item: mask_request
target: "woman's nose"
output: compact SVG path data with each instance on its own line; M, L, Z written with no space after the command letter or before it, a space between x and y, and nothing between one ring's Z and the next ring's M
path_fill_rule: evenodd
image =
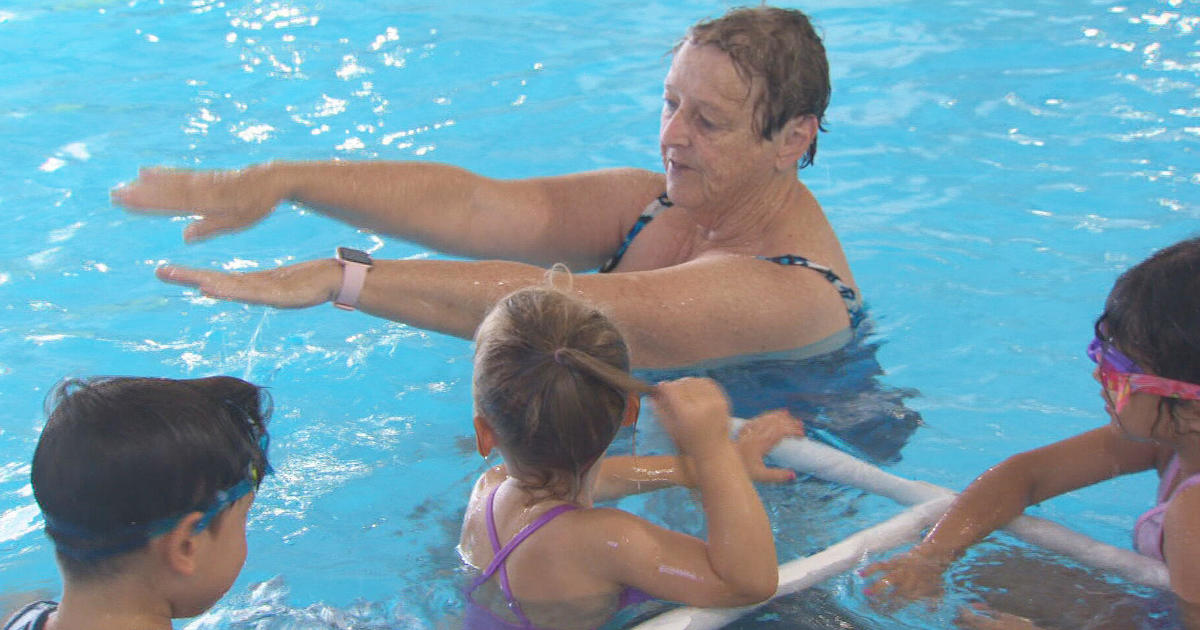
M688 131L685 117L681 115L679 111L676 110L672 112L664 112L660 124L660 140L663 145L674 146L686 145L688 138Z

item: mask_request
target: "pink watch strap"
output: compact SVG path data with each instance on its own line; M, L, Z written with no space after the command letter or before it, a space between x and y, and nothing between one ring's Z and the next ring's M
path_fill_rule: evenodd
M356 310L358 299L364 284L369 265L347 260L341 260L343 271L342 284L339 292L334 302L335 307L349 311Z

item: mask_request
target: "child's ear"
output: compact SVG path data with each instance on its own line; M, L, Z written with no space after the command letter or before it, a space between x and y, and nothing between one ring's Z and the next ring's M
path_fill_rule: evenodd
M641 400L639 396L630 394L627 399L626 407L624 412L624 416L622 420L621 426L632 426L636 424L640 411Z
M481 414L476 414L473 419L476 437L476 442L477 450L481 456L486 458L496 446L496 439L495 434L486 420Z
M167 567L180 574L189 576L195 573L198 567L200 551L198 537L194 530L199 520L203 517L202 512L190 512L182 518L170 531L154 539L150 543L155 552Z
M1200 401L1183 401L1179 403L1175 413L1176 419L1177 429L1181 435L1190 435L1193 437L1200 436Z

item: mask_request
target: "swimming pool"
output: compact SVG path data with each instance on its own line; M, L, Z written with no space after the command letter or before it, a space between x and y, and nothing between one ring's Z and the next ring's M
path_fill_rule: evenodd
M657 112L668 47L691 22L726 9L721 2L461 3L135 2L72 1L8 4L0 13L0 196L6 237L0 244L0 401L0 596L59 588L27 480L46 390L65 374L237 375L270 386L276 402L272 446L278 475L265 486L251 518L249 562L227 599L196 627L237 627L248 620L297 627L436 627L459 602L460 567L453 549L466 488L481 464L468 443L469 344L331 308L282 313L209 301L151 279L160 260L241 270L331 254L336 245L358 246L392 258L426 253L405 243L378 239L312 214L282 211L256 230L185 248L177 222L130 216L108 206L107 189L149 163L231 167L272 158L381 158L442 160L502 178L621 165L657 167ZM924 421L889 471L957 489L999 458L1106 422L1082 347L1113 278L1152 250L1196 232L1200 206L1197 38L1200 2L983 2L835 0L805 6L826 36L835 91L816 166L801 173L837 227L875 321L871 341L884 388L918 392L903 402ZM804 554L897 512L887 501L810 484L763 490L778 515L782 550ZM1154 478L1142 474L1064 497L1034 510L1111 544L1126 546L1134 518L1152 499ZM741 623L758 628L804 619L872 628L924 627L907 612L888 616L863 607L857 578L847 576ZM666 512L685 498L671 493L645 500L645 509ZM821 523L804 521L809 505L820 505Z

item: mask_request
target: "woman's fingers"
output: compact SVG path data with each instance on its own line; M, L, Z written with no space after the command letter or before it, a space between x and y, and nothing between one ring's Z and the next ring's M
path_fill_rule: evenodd
M156 269L156 276L167 283L195 287L203 294L212 298L268 305L278 308L304 308L329 301L340 279L337 261L326 259L297 264L266 271L247 273L231 273L167 265Z
M260 220L272 211L280 199L280 192L264 174L261 169L250 168L239 171L200 171L154 167L141 169L136 180L113 189L110 194L112 202L134 212L159 215L193 215L197 217L184 231L184 239L190 242L219 234L244 229Z
M196 196L197 190L215 182L210 174L207 178L200 172L156 167L140 168L138 178L133 181L114 188L109 194L113 202L135 212L166 215L177 215L203 211L204 201Z

